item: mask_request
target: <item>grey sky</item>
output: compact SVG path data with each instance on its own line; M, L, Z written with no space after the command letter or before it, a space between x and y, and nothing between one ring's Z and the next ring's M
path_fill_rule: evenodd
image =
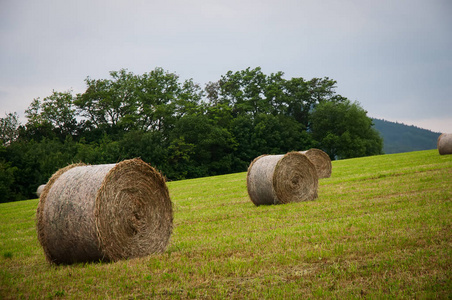
M9 112L18 112L21 117L33 98L49 96L53 90L83 92L85 87L84 78L109 78L109 71L125 68L136 74L142 74L158 67L179 74L182 80L191 78L203 86L209 81L216 81L229 70L236 71L260 66L265 74L281 71L285 73L285 78L298 77L309 79L316 77L328 77L338 81L336 92L354 101L359 101L370 116L410 124L440 132L452 132L452 2L448 0L352 1L313 0L237 1L129 0L125 1L89 0L66 1L0 0L0 117Z

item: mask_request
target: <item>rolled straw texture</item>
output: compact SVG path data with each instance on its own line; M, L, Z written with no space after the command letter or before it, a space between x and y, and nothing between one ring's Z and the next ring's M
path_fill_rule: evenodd
M323 151L319 149L313 148L310 149L306 151L301 151L301 153L306 155L311 161L314 165L317 171L318 177L321 178L327 178L331 177L332 169L331 159L330 158L328 154Z
M149 254L163 252L166 248L172 232L173 216L172 204L165 181L160 173L140 159L130 159L116 164L96 165L71 165L58 171L50 178L40 198L37 211L37 225L38 237L48 261L57 264L69 264L77 262L108 261L145 256Z
M40 185L37 189L36 194L38 197L39 198L43 191L45 186L45 184Z
M317 173L313 164L305 155L298 152L291 152L285 155L262 155L253 160L248 169L247 178L247 188L250 199L256 206L274 204L281 204L313 200L317 198L318 180Z
M440 155L452 154L452 134L450 133L442 133L438 138L437 143L437 147Z

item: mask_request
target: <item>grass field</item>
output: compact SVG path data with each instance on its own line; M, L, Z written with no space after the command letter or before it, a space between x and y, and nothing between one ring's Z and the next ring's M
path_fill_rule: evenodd
M35 216L38 199L0 205L0 299L43 298L52 299L188 299L245 299L354 298L401 299L452 298L452 155L440 156L436 150L432 150L337 161L333 162L333 176L319 181L319 198L314 201L284 205L255 207L249 199L246 190L246 173L242 173L168 183L175 210L174 219L175 228L166 253L142 258L112 263L97 263L62 266L48 265L37 241L35 226Z

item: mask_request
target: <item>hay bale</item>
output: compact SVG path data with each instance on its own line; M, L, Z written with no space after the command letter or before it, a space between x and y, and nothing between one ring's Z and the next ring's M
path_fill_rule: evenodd
M37 225L38 237L48 261L57 264L69 264L75 262L108 261L145 256L149 254L162 252L166 249L172 230L173 217L172 204L166 184L161 174L140 159L131 159L115 164L95 165L74 164L57 171L48 182L40 198L37 211Z
M438 150L440 155L452 154L452 134L444 133L438 137L437 144L437 148Z
M317 199L318 177L315 168L311 161L305 155L298 152L291 152L285 155L262 155L253 160L248 169L247 178L247 188L250 199L257 206L265 204L283 204L291 202L299 202Z
M332 169L331 159L330 158L328 154L323 151L319 149L313 148L310 149L306 151L301 151L301 153L306 155L311 161L314 165L317 171L318 177L321 178L327 178L331 177Z
M44 184L40 185L37 189L36 194L38 197L38 199L41 195L44 189L45 185L46 184Z

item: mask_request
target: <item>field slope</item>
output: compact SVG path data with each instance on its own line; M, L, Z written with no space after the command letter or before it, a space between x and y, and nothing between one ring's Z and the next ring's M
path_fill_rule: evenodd
M319 181L319 198L314 201L284 205L255 207L248 198L246 190L246 173L242 173L168 183L175 210L175 228L168 250L163 254L113 263L80 264L69 266L52 266L47 263L37 241L35 226L35 213L38 200L0 204L0 299L35 298L74 299L159 299L176 298L258 299L267 298L282 299L317 298L452 298L452 156L439 156L437 150L431 150L337 161L333 162L333 176Z

